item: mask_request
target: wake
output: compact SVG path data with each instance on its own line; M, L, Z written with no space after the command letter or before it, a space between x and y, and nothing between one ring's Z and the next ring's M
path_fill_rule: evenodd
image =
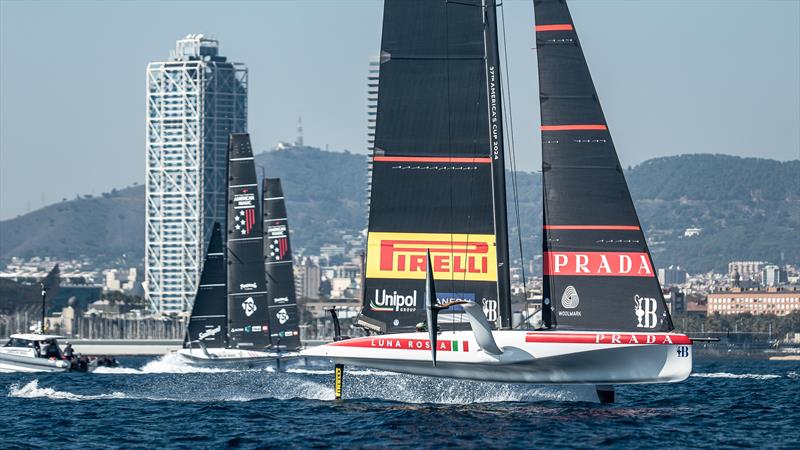
M120 399L127 398L126 394L119 392L114 392L109 394L89 395L78 394L56 390L52 388L45 388L39 387L38 379L35 379L21 387L19 384L12 384L9 388L9 397L24 398L45 398L59 400L79 401L86 400Z

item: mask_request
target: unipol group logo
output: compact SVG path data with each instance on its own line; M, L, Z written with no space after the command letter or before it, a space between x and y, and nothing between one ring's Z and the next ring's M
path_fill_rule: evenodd
M415 279L424 279L427 271L426 251L430 249L432 269L435 279L442 280L496 281L497 266L496 259L495 239L494 235L465 234L399 233L371 232L368 236L368 244L366 276L370 278Z
M656 313L657 309L657 301L653 298L641 297L638 295L634 295L634 302L635 314L637 318L637 327L642 328L655 328L658 322Z
M249 298L245 299L241 305L244 311L246 316L249 317L253 315L257 310L258 309L254 301L253 297L247 297Z
M412 312L417 310L417 292L415 289L411 295L398 294L398 291L387 292L386 289L381 290L375 289L375 293L374 297L370 302L370 306L374 311L385 312Z

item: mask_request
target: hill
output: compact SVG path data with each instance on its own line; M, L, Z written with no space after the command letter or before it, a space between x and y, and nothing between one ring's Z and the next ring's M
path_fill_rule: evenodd
M630 188L657 265L678 264L693 272L725 269L729 260L748 259L792 263L800 263L800 241L796 236L800 221L800 161L783 162L763 159L701 154L656 158L626 170ZM143 254L144 223L143 186L135 186L94 197L82 197L52 205L14 219L0 222L0 260L16 256L52 256L63 259L88 254L97 261L118 259L123 254L130 261L141 261ZM336 241L340 232L356 234L366 226L367 161L364 155L323 151L308 146L259 153L256 157L257 164L265 169L268 176L282 177L295 248L306 247L312 254L323 244ZM539 174L519 173L517 183L523 243L526 259L540 252L541 226L541 186ZM512 230L512 255L519 254L514 203L509 205L509 220ZM684 237L685 228L702 228L701 236ZM513 192L509 176L509 198Z

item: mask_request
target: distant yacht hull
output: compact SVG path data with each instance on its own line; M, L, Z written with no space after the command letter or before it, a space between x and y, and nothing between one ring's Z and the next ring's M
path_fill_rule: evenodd
M287 362L301 357L298 352L266 352L237 349L215 348L210 348L205 350L197 348L183 348L174 352L189 364L205 367L236 368L259 368L276 366L279 368Z
M0 372L64 372L70 370L70 363L64 360L39 358L31 355L13 354L4 352L0 352Z
M325 357L342 364L419 375L499 382L573 384L621 384L677 382L685 380L692 371L692 346L690 338L680 334L654 333L566 332L492 331L494 338L503 353L497 356L481 351L471 331L440 332L437 339L437 365L433 367L431 357L430 342L426 333L406 333L349 339L303 350L302 356Z

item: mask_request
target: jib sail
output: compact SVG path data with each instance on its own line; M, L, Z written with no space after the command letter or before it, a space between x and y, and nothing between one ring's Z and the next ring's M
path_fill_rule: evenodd
M187 330L187 334L184 346L186 347L189 341L200 341L208 348L221 348L226 346L227 325L226 270L222 245L221 228L219 223L214 223L201 275L200 282L194 302Z
M493 197L496 191L504 199L504 191L493 190L493 166L487 86L485 9L481 0L462 0L458 2L419 0L386 0L384 6L375 137L371 171L371 189L363 309L358 321L362 326L383 332L409 331L425 319L424 294L426 267L426 251L430 250L439 301L459 299L481 302L490 320L495 321L502 309L498 303L498 265L504 257L497 250Z
M227 281L230 346L236 348L243 348L260 350L270 345L267 311L268 307L264 263L262 223L259 211L258 190L254 159L248 134L230 134L228 158L227 266Z
M296 299L292 257L286 208L280 178L264 178L262 191L264 216L263 217L265 262L267 283L270 336L274 347L281 350L293 351L300 348L299 321Z
M544 222L544 303L543 318L547 326L562 329L581 329L635 331L670 331L673 327L654 269L652 261L627 185L567 4L562 0L535 0L536 40L540 88Z

